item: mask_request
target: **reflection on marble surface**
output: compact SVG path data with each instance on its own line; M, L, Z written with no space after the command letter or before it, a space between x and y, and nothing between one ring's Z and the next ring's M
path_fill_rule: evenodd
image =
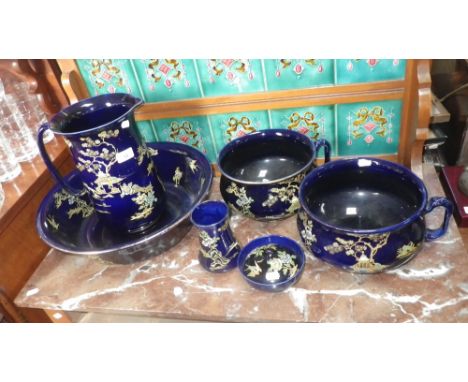
M223 274L207 273L197 261L198 242L197 232L194 227L181 242L165 254L138 263L123 265L110 263L98 258L65 255L52 249L16 299L18 306L48 309L107 313L136 314L169 318L220 321L301 321L326 322L468 322L468 257L453 218L447 235L436 241L424 244L424 248L412 261L400 268L389 272L375 275L352 274L333 267L307 254L307 263L300 281L293 287L281 293L272 294L255 290L246 284L237 269ZM235 214L231 220L231 228L242 245L256 237L268 234L286 235L300 242L294 217L275 222L257 222ZM424 177L430 195L444 195L433 168L423 167ZM427 218L429 227L437 225L442 218L442 211L436 211ZM217 179L215 179L211 199L220 199Z

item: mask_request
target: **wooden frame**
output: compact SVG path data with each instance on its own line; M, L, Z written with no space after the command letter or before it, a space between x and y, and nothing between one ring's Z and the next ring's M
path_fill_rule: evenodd
M46 169L41 157L37 156L32 161L21 164L22 174L17 178L3 184L6 198L0 213L0 312L11 322L54 322L58 320L46 311L39 309L20 308L14 304L14 299L43 259L50 249L38 236L35 227L35 215L39 205L47 193L54 184L50 174ZM49 116L61 110L69 102L61 86L59 74L60 70L55 60L23 60L9 59L0 61L0 78L8 78L12 80L5 83L7 93L11 90L7 87L18 79L28 84L30 93L38 95L43 110ZM56 167L65 172L69 172L73 166L68 149L64 142L59 139L48 144L48 150ZM66 316L62 315L60 321L66 320Z
M416 60L408 59L406 73L404 80L329 86L312 88L253 93L152 103L147 103L137 110L136 119L140 121L147 120L191 116L210 115L215 114L312 106L399 99L403 100L402 121L400 129L400 139L398 155L385 155L385 157L403 163L409 167L411 163L411 151L413 143L416 139L424 139L427 133L431 106L429 60ZM71 103L90 97L75 61L71 60L57 60L62 72L62 84Z

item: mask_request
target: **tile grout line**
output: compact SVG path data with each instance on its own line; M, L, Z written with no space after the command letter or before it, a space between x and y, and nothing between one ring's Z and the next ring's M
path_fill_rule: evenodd
M335 135L335 156L339 156L338 148L339 146L338 141L339 143L338 132L338 112L337 110L338 106L336 103L334 106L334 119L335 127L334 125Z
M334 119L335 143L334 147L335 151L335 156L339 156L338 149L339 145L338 130L338 110L337 112L338 105L336 104L332 107L334 107ZM334 82L334 86L338 85L337 84L337 59L334 59L333 62Z
M210 118L208 115L204 115L208 124L208 128L210 133L211 139L211 147L214 152L216 157L218 156L218 152L214 134ZM192 59L195 70L197 81L202 97L203 98L205 98L205 96L201 81L201 79L197 64L194 59Z
M265 92L268 91L268 86L266 77L266 73L264 59L260 59L261 64L263 81ZM269 128L272 129L274 128L273 125L272 121L271 110L268 109L267 111L269 124Z
M144 98L146 98L144 95L143 89L140 83L140 81L135 68L133 61L133 59L130 59L130 65L132 69L133 73L135 79L142 98L143 98L146 103L148 101ZM155 127L152 120L148 120L149 123L153 133L156 140L156 141L160 141L160 140Z
M263 78L264 88L265 90L263 91L268 91L268 86L266 78L266 72L265 68L264 61L263 59L260 59L261 63L262 72Z
M197 81L200 91L202 98L205 98L205 96L203 88L201 83L201 79L198 68L197 64L195 61L195 59L192 59L192 60L194 67L197 80Z

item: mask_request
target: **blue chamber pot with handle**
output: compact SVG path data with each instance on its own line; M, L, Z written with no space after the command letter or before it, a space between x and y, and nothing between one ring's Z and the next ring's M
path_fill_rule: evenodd
M272 220L283 219L296 213L299 208L298 192L300 183L308 172L315 167L315 161L317 152L320 148L324 149L326 163L330 160L330 143L323 139L313 141L308 137L296 131L283 129L270 129L251 133L228 143L220 152L218 158L218 167L222 175L220 181L220 190L223 198L230 207L248 217L260 220Z
M444 197L433 197L429 199L426 188L422 180L405 167L395 163L375 158L355 158L334 161L315 169L307 175L300 187L299 196L301 207L297 219L297 225L303 243L316 257L341 268L358 273L375 273L399 266L411 260L421 248L424 241L434 240L446 234L453 207L452 203ZM438 229L431 229L426 226L425 215L437 207L442 207L446 210L442 224Z
M41 126L38 135L38 142L41 154L50 172L70 197L79 196L88 198L93 205L100 219L112 230L130 233L135 233L144 231L155 223L162 214L165 206L165 191L158 177L158 172L151 158L151 154L136 126L134 115L134 110L144 102L128 94L116 93L101 95L82 100L65 108L55 115L50 122ZM48 128L55 134L63 137L69 147L83 187L74 187L64 180L52 163L48 155L43 141L43 137Z

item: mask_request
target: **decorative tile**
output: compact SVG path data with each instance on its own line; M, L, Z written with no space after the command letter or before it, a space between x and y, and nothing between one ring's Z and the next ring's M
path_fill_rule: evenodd
M137 124L138 129L140 133L143 137L146 142L153 142L157 141L157 140L154 133L151 121L138 121Z
M262 130L270 128L269 124L268 111L258 111L256 112L250 112L227 114L221 114L209 116L214 137L215 137L215 145L218 152L224 147L224 145L232 140L255 131Z
M320 106L314 107L272 110L271 112L272 128L281 128L298 131L299 132L306 135L314 141L321 138L327 139L330 143L332 148L331 156L335 156L335 125L334 106ZM319 150L318 157L323 157L323 150Z
M310 59L267 59L263 61L268 90L278 90L313 87L330 84L334 84L334 64L333 60Z
M201 93L199 88L194 61L189 59L187 60L165 59L147 59L143 60L133 60L134 67L146 102L171 101L171 100L195 98L201 97Z
M337 83L342 84L356 83L403 79L405 76L406 64L406 60L392 59L341 59L336 61Z
M102 94L120 92L129 93L137 97L142 98L133 70L130 60L122 59L78 59L76 62L86 85L91 96Z
M201 85L203 89L204 96L214 96L253 92L259 92L264 90L264 84L261 60L237 59L200 59L196 61Z
M160 141L166 141L182 143L189 145L197 149L206 155L211 162L216 162L216 154L212 142L207 117L203 116L201 117L190 117L174 118L155 120L152 121L154 125Z
M394 154L398 152L402 104L400 100L386 101L337 105L338 149L338 155L342 156L355 155L388 154Z

